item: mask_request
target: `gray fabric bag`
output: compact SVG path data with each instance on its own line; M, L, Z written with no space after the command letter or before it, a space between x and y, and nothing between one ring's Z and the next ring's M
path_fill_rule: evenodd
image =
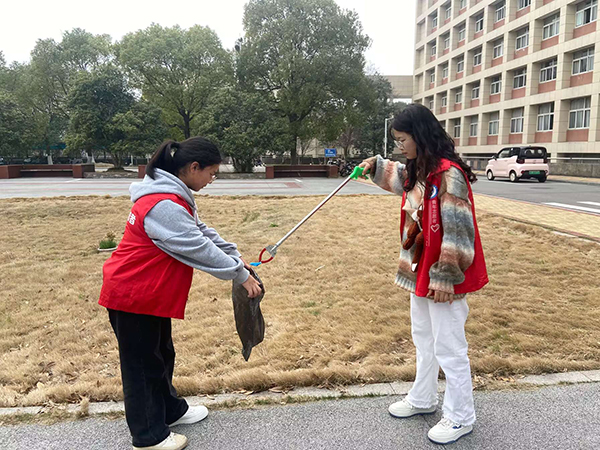
M260 303L264 296L265 292L264 285L253 269L250 274L259 282L262 292L257 298L249 298L246 290L242 285L234 280L232 288L232 296L236 326L237 331L243 346L242 353L245 360L248 361L253 347L262 342L264 338L265 325L263 316L260 307Z

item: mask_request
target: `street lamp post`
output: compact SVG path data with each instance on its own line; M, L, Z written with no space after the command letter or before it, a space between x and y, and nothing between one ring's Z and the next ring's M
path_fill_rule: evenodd
M387 158L387 152L388 134L388 121L392 119L390 118L385 118L384 125L384 158Z

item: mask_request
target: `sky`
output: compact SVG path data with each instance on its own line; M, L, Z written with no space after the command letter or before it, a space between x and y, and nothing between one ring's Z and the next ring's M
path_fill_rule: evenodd
M172 2L149 0L111 0L93 1L71 0L3 1L0 23L0 48L9 64L13 61L26 62L38 39L52 38L59 42L63 32L76 28L82 28L94 34L109 34L115 41L130 32L145 28L154 22L166 27L177 25L186 28L197 24L210 27L218 34L225 48L232 48L236 39L243 36L242 20L244 6L248 0L181 0ZM383 75L412 75L415 19L415 0L335 0L340 7L357 11L364 31L373 40L366 54L367 65Z

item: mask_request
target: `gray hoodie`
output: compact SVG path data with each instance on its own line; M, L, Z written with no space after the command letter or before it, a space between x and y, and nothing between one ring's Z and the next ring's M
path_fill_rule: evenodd
M187 201L194 213L192 217L184 207L169 200L159 201L147 214L144 221L144 229L156 246L177 260L185 264L208 273L220 279L227 280L234 280L239 283L245 283L250 273L245 269L236 245L228 242L221 238L217 232L200 221L192 191L177 177L160 169L155 169L155 179L146 176L141 183L134 183L129 187L132 203L145 195L161 193L177 194Z

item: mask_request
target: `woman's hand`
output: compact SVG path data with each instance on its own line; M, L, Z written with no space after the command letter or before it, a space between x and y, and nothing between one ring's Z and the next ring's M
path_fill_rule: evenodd
M363 160L359 166L359 167L363 169L363 175L361 175L362 178L367 179L367 177L366 175L371 173L372 171L372 166L371 162L367 159L368 160Z
M248 280L247 278L246 282L242 283L242 286L247 290L249 298L255 298L259 296L262 292L262 290L258 281L251 275L249 275Z
M441 291L437 291L429 290L427 297L433 299L435 304L436 303L442 303L449 302L449 304L452 304L454 300L453 299L453 295L449 293Z

